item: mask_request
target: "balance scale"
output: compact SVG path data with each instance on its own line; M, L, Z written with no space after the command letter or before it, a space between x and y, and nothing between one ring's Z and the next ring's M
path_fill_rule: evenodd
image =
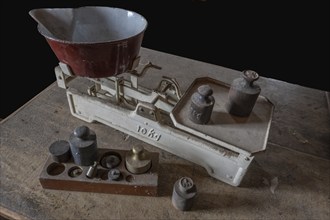
M59 65L54 69L58 86L66 90L67 97L72 115L84 121L91 123L95 121L102 123L161 149L204 167L210 176L234 186L238 186L246 173L256 153L266 149L267 142L273 111L273 104L266 98L260 95L257 100L251 115L247 117L238 117L230 115L225 108L227 102L230 85L208 77L196 78L186 91L182 94L179 83L173 78L169 78L162 68L150 62L142 62L142 57L136 56L124 72L107 77L81 77L74 72L71 65L60 59ZM202 85L209 85L212 89L215 102L210 121L206 124L196 124L189 119L189 111L192 94ZM148 88L138 83L144 77L150 77L147 72L150 68L154 68L161 72L163 76L156 88ZM39 23L45 25L45 16L40 16L40 10L35 13L30 13ZM103 15L104 7L84 7L80 10L96 9ZM47 30L40 30L45 37L48 31L53 31L48 26ZM52 13L55 11L46 9L43 13ZM129 43L124 45L124 49L128 47ZM62 13L54 14L60 17Z
M234 186L239 186L255 154L266 149L267 142L273 109L273 105L263 96L259 96L253 110L252 114L247 118L231 116L225 109L228 93L230 86L220 81L210 78L197 78L189 87L186 92L182 95L179 84L175 79L164 77L159 83L158 88L148 88L140 86L138 82L140 77L147 77L148 68L161 68L151 63L141 65L138 58L134 69L125 73L123 77L89 78L75 77L68 65L61 63L55 68L55 72L58 86L66 90L67 97L72 115L89 123L97 121L166 151L204 167L210 176ZM191 97L198 87L206 84L210 85L213 90L213 95L215 103L209 124L202 125L193 123L188 117Z

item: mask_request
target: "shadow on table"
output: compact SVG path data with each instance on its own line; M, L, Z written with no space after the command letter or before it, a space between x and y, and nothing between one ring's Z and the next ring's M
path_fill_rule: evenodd
M271 174L270 174L263 169L255 160L253 160L250 165L239 187L244 188L260 188L267 187L264 182L264 181L272 178Z
M187 164L167 163L160 163L159 168L158 196L162 197L165 196L172 196L173 188L174 185L177 180L182 177L185 176L192 178L194 180L199 181L204 178L210 178L210 181L219 181L220 185L219 184L219 188L223 182L212 177L201 167L192 163L188 162ZM268 186L264 184L264 179L270 179L271 175L265 171L254 160L249 168L239 187L242 188L263 188Z
M242 208L251 209L256 206L258 205L256 200L254 198L250 198L244 197L240 194L222 194L221 196L217 194L207 193L199 193L194 201L193 208L192 206L192 211L207 210L209 211L214 210L222 210L233 209Z

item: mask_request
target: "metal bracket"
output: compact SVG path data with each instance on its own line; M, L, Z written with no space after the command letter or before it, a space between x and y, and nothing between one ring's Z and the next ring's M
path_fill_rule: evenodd
M55 72L57 82L58 86L58 87L66 89L69 87L67 85L74 77L66 75L67 74L64 74L63 70L58 66L56 66L54 70Z
M133 62L132 69L127 71L127 72L131 74L131 79L132 87L137 89L138 87L138 77L140 77L144 76L149 68L154 68L159 70L162 68L159 66L155 65L150 62L149 62L146 64L141 64L140 61L140 56L138 56Z

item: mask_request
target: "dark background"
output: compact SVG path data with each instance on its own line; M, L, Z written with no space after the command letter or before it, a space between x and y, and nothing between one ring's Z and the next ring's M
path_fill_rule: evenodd
M252 69L258 72L261 76L273 78L312 88L330 91L329 50L329 1L286 1L282 0L270 1L207 1L189 0L165 1L154 0L136 1L74 1L64 0L48 1L1 1L1 99L0 118L4 118L55 81L54 68L58 63L57 59L44 39L37 31L37 23L28 15L28 11L35 8L70 7L75 7L87 5L101 5L113 7L119 7L135 11L143 15L148 20L148 27L145 33L142 46L148 48L194 59L238 70Z

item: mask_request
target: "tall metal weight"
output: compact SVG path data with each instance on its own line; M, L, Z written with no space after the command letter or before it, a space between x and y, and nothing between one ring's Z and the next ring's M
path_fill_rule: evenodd
M191 178L187 177L183 177L181 178L175 182L173 189L172 196L172 203L175 208L182 211L187 211L191 209L193 204L194 199L197 193L197 189L196 186Z
M246 117L250 115L252 111L258 97L262 89L258 85L252 84L260 77L255 71L249 70L244 70L242 78L235 79L232 83L229 91L228 98L227 109L230 114L237 116Z
M70 147L75 164L85 166L90 166L94 164L95 163L93 162L97 160L97 147L96 134L86 126L82 126L75 128L74 132L71 134L69 139Z

